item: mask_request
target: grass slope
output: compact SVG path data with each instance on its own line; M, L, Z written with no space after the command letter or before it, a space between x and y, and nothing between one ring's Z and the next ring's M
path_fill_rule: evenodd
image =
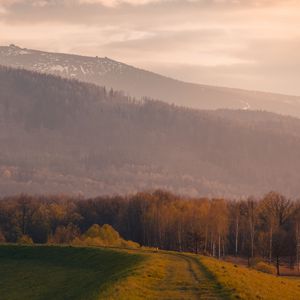
M167 300L176 300L211 299L230 299L230 292L223 288L212 274L208 271L204 270L202 266L198 261L195 255L183 254L174 252L160 251L159 252L143 251L144 255L148 258L132 274L119 283L117 289L112 286L101 295L103 299L118 300L137 300L141 299L154 300L160 299Z
M282 300L280 299L289 300L295 300L300 299L300 279L296 278L289 278L277 277L273 275L266 274L241 266L237 266L233 264L216 260L216 259L205 257L200 257L199 262L205 267L207 271L212 273L220 284L226 289L231 291L231 295L232 299L247 299Z
M16 300L23 299L37 300L39 299L48 300L88 299L86 300L99 299L99 293L107 288L115 282L124 278L143 260L141 255L103 249L47 246L10 246L0 246L0 299L7 300Z
M292 300L300 299L300 280L278 277L262 273L229 263L219 261L211 258L175 252L145 250L124 250L93 248L63 247L50 246L0 246L0 299L7 300L21 299L40 300L53 299L57 300L80 299L86 300L107 299L112 300L165 299L184 299L188 300L197 299L256 299L275 300L279 299Z

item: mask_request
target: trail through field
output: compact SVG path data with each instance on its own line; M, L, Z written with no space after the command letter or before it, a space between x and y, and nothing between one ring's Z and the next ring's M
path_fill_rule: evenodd
M154 300L158 299L163 300L190 300L203 299L207 300L230 299L230 293L223 288L214 276L202 263L198 256L181 253L162 251L142 251L148 258L144 263L137 268L135 272L128 277L122 282L117 282L114 286L107 290L101 295L100 299L136 300L139 299Z
M162 299L228 299L228 295L210 272L197 260L191 256L183 254L163 254L168 263L166 276L159 284L159 289L162 293ZM168 295L172 295L170 298Z

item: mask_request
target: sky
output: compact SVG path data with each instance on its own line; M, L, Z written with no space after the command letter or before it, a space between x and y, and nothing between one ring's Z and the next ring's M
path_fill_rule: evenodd
M12 43L22 47L58 52L73 53L91 56L105 56L132 65L178 79L191 82L300 95L300 0L0 0L0 45L8 45Z

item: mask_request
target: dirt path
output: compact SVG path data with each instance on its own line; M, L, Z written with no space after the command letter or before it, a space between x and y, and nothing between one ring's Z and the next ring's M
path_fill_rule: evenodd
M158 254L164 256L164 259L167 263L167 268L166 276L158 282L157 290L161 295L161 299L229 299L227 294L218 283L214 277L201 263L197 258L183 254L171 254Z
M139 266L135 270L132 274L126 277L124 281L119 282L110 289L107 293L98 299L123 300L190 300L195 300L199 299L208 300L230 299L229 295L218 282L214 276L210 272L201 262L201 258L195 255L165 251L144 250L143 252L135 250L128 250L132 253L142 253L145 257L145 261Z

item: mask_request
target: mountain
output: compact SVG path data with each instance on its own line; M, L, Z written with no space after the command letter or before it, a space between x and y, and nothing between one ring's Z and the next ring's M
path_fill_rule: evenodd
M300 117L300 97L261 92L210 86L183 82L166 77L130 66L107 58L89 57L75 55L45 52L27 49L23 49L14 45L7 47L0 47L0 64L7 66L27 69L39 72L57 75L68 78L72 78L106 87L124 91L126 93L139 98L145 96L182 106L201 109L216 109L225 108L230 109L257 110L268 111L286 115Z
M25 70L0 67L0 190L2 195L13 194L20 192L41 193L82 193L88 196L103 194L125 193L160 188L187 195L236 196L261 194L274 189L291 196L298 196L300 192L299 182L300 178L300 119L280 116L273 113L223 110L211 111L203 111L174 106L159 101L147 100L138 101L124 95L124 93L112 90L108 92L104 87Z

